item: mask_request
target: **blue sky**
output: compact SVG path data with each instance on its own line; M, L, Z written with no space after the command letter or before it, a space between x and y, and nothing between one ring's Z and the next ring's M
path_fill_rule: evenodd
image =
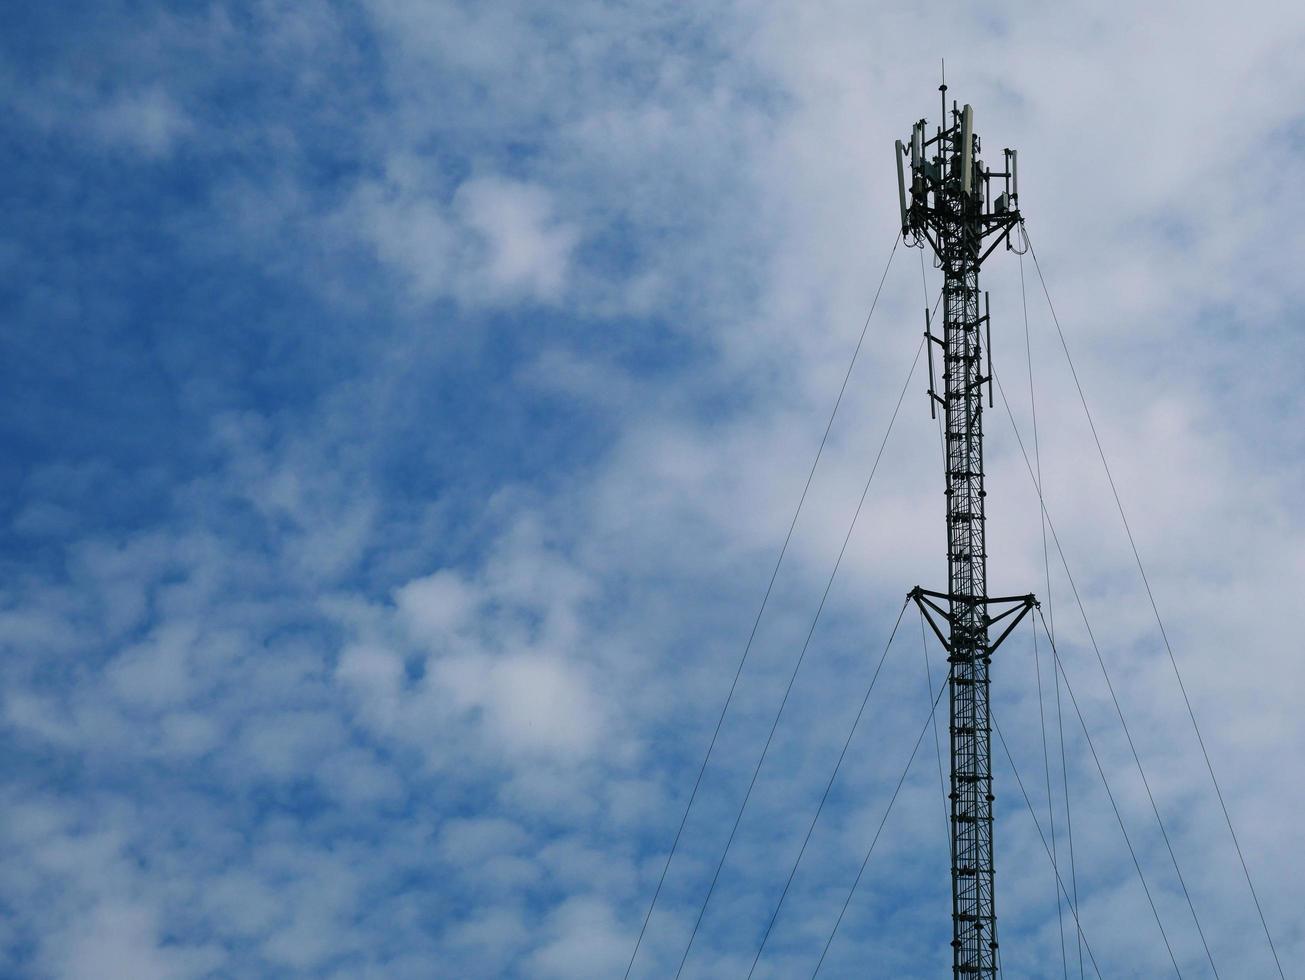
M1028 224L1285 966L1305 957L1294 815L1305 803L1290 764L1305 752L1297 630L1305 525L1296 503L1302 476L1301 108L1305 17L1290 4L1020 5L809 3L268 3L34 5L9 12L0 40L2 324L0 686L0 975L31 977L609 977L622 972L896 231L892 142L937 112L937 59L991 147L1018 146ZM945 582L938 444L916 374L684 975L743 976L905 593ZM1275 974L1029 259L1024 259L1047 500L1222 977ZM920 338L921 258L900 248L633 976L672 975ZM917 622L906 618L756 976L808 976L929 707ZM927 738L820 975L926 977L946 971L950 904L936 757ZM1162 976L1169 962L1084 743L1066 728L1083 927L1107 977ZM1062 651L1184 975L1210 974L1065 579L1053 566L1051 591ZM1004 760L997 760L999 902L1004 964L1012 976L1062 976L1052 875ZM992 591L1046 591L1036 500L1001 404L988 418ZM1035 801L1046 807L1031 638L1022 630L995 665L995 709ZM997 252L987 268L996 362L1026 439L1029 419L1018 258Z

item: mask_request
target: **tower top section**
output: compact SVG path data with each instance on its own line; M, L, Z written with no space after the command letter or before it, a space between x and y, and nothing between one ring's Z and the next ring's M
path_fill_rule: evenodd
M1017 151L1006 147L1002 151L1002 170L991 170L981 158L982 143L974 128L974 115L971 105L946 107L946 86L941 86L945 126L936 126L931 134L925 118L914 123L909 142L895 141L902 232L907 245L923 245L927 239L937 252L939 239L944 236L942 228L964 227L965 249L972 261L980 262L1002 241L1011 249L1010 231L1019 224Z

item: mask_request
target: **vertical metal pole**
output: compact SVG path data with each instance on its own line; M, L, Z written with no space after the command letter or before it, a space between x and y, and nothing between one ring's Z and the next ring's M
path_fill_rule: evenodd
M992 650L986 576L985 505L983 438L984 382L992 396L991 355L984 373L984 354L991 346L990 311L985 293L981 312L978 271L983 260L1019 221L1015 151L1007 150L1010 198L995 212L990 201L990 175L975 159L978 144L970 105L948 112L945 81L939 86L943 115L936 137L923 147L933 153L913 180L907 226L918 244L930 243L943 270L942 397L934 394L931 368L930 402L941 401L944 420L949 623L949 708L951 763L949 822L952 861L953 980L996 980L999 970L993 846L993 804L990 733L990 666ZM934 326L926 310L926 334Z
M984 490L982 360L978 282L981 198L963 193L960 180L954 180L936 197L938 244L944 275L945 304L944 337L945 358L946 484L952 669L950 687L951 753L951 795L954 978L996 978L997 946L992 835L992 795L990 753L989 677ZM952 157L962 157L959 126L950 148Z

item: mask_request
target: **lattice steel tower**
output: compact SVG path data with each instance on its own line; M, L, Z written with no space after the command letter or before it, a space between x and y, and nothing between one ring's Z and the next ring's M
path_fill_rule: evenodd
M949 582L945 594L917 588L911 593L948 652L950 708L950 820L954 978L996 978L999 971L994 885L992 768L990 751L989 670L992 653L1035 603L1033 596L991 598L987 595L983 434L984 385L991 406L990 322L986 294L981 311L978 275L982 262L1000 243L1012 248L1011 232L1019 223L1015 151L1003 150L1004 169L989 171L979 158L981 143L974 131L971 106L947 108L946 85L941 85L943 122L930 136L924 119L915 123L909 144L896 142L903 237L909 245L930 246L944 275L942 337L935 336L926 309L926 345L929 351L931 415L941 407L944 423ZM934 344L942 359L942 394L934 388ZM989 627L1004 619L1005 631L990 643Z

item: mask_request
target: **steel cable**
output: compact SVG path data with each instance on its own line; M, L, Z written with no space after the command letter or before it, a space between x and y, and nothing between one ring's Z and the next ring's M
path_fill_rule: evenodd
M1019 267L1030 406L1037 492L1042 495L1043 482L1029 321L1023 259L1024 252L1019 252ZM1053 685L1055 689L1059 746L1062 766L1062 787L1065 803L1067 836L1070 859L1070 876L1075 904L1078 900L1076 866L1073 839L1071 812L1058 675L1053 669ZM1055 625L1053 595L1050 570L1046 520L1040 509L1040 524L1046 593L1044 599L1050 621L1050 631L1053 638ZM1084 976L1083 954L1081 936L1076 934L1077 956L1081 980ZM1054 816L1050 817L1053 860L1057 857L1055 825ZM1043 718L1040 671L1039 667L1038 680L1040 718ZM1048 767L1048 807L1052 811L1050 775ZM1035 664L1038 664L1037 635L1033 629ZM1063 973L1067 976L1064 948L1062 944ZM1043 722L1044 759L1046 755L1045 732L1045 718ZM1061 936L1063 945L1063 924L1061 924ZM1057 897L1059 919L1059 891Z
M809 630L788 682L760 755L755 765L748 788L741 803L712 879L699 911L675 975L677 979L681 975L740 824L780 721L835 579L880 463L885 448L925 343L922 338L898 398L848 529Z
M1106 457L1071 356L1035 251L1025 229L1024 234L1040 280L1073 379L1128 540L1182 696L1240 863L1280 977L1285 980L1285 975L1256 890L1247 865L1220 785L1216 775L1161 616Z
M743 652L683 813L629 961L623 976L628 980L673 859L719 736L722 726L753 644L759 626L813 479L867 332L894 257L901 240L900 230L896 237L858 339L795 511L774 567Z
M951 839L951 824L948 799L937 722L935 713L933 731L939 774L941 801L943 807L945 837L950 851ZM919 610L923 657L926 669L927 697L933 692L932 673L929 661L928 648L923 610ZM919 251L923 300L926 311L929 310L927 280L924 259L924 248ZM940 451L945 471L947 465L946 448L941 418L937 418ZM940 289L939 298L932 309L935 316L943 295ZM926 314L926 331L930 325L930 316ZM929 383L932 389L933 380L930 376Z
M1070 896L1059 873L1052 851L1048 846L1031 799L1027 792L1012 755L996 720L995 714L990 714L993 725L1034 824L1045 852L1051 862L1058 887L1058 902L1060 893L1064 893L1066 901L1073 917L1080 942L1087 947L1090 961L1098 978L1103 977L1081 924L1076 900L1071 901Z
M1052 795L1050 766L1039 652L1037 642L1037 633L1034 629L1032 633L1033 643L1032 647L1035 664L1035 675L1038 700L1042 750L1047 797L1049 824L1051 839L1051 857L1053 870L1059 880L1057 860L1054 808ZM1060 891L1056 888L1056 900L1063 976L1068 980L1068 960L1064 934L1062 905Z
M1047 635L1052 651L1054 663L1064 682L1090 751L1124 838L1131 857L1163 939L1172 964L1180 980L1182 975L1140 865L1139 860L1129 837L1119 808L1096 750L1084 717L1056 647L1048 631ZM1046 621L1039 609L1038 614L1046 630Z
M1129 741L1131 747L1132 745L1131 736L1128 736L1128 729L1123 720L1122 710L1113 694L1113 686L1110 682L1108 673L1091 629L1084 605L1079 594L1071 572L1069 570L1068 563L1054 526L1054 523L1047 509L1039 487L1039 500L1042 511L1046 518L1048 529L1050 530L1064 569L1073 595L1089 636L1099 664L1107 681L1107 685L1111 692L1117 712ZM1119 822L1140 877L1157 922L1165 941L1166 946L1170 951L1170 956L1174 963L1175 970L1181 975L1169 944L1168 938L1147 886L1135 853L1133 850L1121 817L1116 807L1116 815ZM1025 462L1031 477L1033 477L1033 470L1021 438L1002 385L999 377L997 377L994 370L994 379L997 385L997 389L1001 397ZM1163 823L1160 819L1158 809L1155 805L1152 796L1152 803L1153 811L1161 825L1163 836ZM1140 771L1142 771L1140 759L1134 747L1133 753L1135 761ZM1113 796L1107 787L1108 796L1110 794L1113 805ZM1147 784L1143 772L1143 781L1145 787ZM1104 770L1100 770L1104 782ZM1171 857L1176 862L1171 849ZM1053 642L1052 647L1054 653L1055 647ZM1095 758L1095 750L1093 753ZM1098 760L1099 770L1100 765Z
M817 822L822 812L868 703L909 602L909 597L903 604L874 672L862 702L846 737L839 756L808 828L800 849L790 869L782 892L765 930L748 973L748 978L752 977L806 850Z
M945 837L950 850L951 840L951 824L950 811L938 728L935 715L933 730L937 761L940 790L940 799L943 806ZM923 609L918 609L921 630L922 648L926 671L927 695L931 695L933 690L932 671L928 654L928 646Z
M913 763L920 745L933 722L933 718L942 695L947 689L951 674L950 669L931 705L930 713L915 742L913 748L866 853L823 948L819 959L811 975L812 980L817 976L825 960L834 939L862 877Z

